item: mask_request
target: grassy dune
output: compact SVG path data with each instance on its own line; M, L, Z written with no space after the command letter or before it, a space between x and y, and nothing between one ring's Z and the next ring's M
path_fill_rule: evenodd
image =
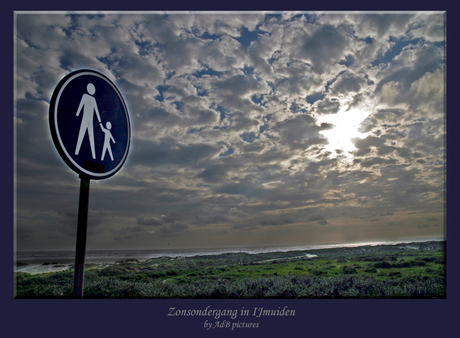
M445 242L420 243L297 251L256 254L238 253L180 258L156 258L140 262L134 259L120 262L108 266L92 264L85 265L84 298L230 298L373 298L446 298L445 277L446 259ZM73 287L73 270L45 274L31 275L24 273L16 274L16 298L71 298Z

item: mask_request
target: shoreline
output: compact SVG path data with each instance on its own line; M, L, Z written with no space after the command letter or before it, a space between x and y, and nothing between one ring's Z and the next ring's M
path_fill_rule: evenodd
M330 298L446 298L446 249L447 241L428 241L426 242L406 242L398 244L331 248L302 251L291 251L254 254L240 253L184 257L162 257L145 260L129 259L117 261L113 264L89 264L85 266L85 298L126 299L215 299ZM71 298L74 287L74 270L39 274L16 273L16 298ZM52 264L46 264L48 271Z
M299 252L309 256L308 252L347 249L361 249L366 247L389 246L402 245L407 244L409 249L411 244L417 244L433 242L446 242L446 239L439 239L431 238L424 240L409 240L386 242L376 242L345 244L337 244L298 246L263 248L245 249L241 248L227 249L212 249L180 250L162 250L125 250L121 251L111 250L88 250L86 254L85 265L93 264L102 267L118 263L123 263L131 261L143 262L154 259L208 258L211 256L217 256L230 254L267 255L280 253ZM29 273L33 275L46 273L50 273L68 270L74 266L74 251L34 251L32 252L22 252L16 253L14 265L14 273Z

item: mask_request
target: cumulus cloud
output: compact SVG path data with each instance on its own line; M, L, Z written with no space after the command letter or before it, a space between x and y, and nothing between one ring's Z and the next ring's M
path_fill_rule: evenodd
M26 13L17 14L15 101L18 227L19 246L44 247L35 223L49 224L46 234L69 238L74 235L76 211L71 209L78 199L78 178L62 162L52 144L47 119L50 98L55 86L64 75L79 68L96 69L111 78L123 94L129 110L132 127L132 145L127 162L120 172L110 180L91 183L91 235L107 247L117 247L125 241L147 247L161 245L166 237L213 246L239 244L238 235L242 233L255 241L273 241L271 233L282 229L293 234L288 241L297 243L300 233L306 238L312 227L323 233L326 242L334 236L326 231L343 223L364 226L363 220L385 219L385 226L397 224L402 237L439 233L442 216L445 157L445 23L443 13L259 13L103 13L99 15ZM408 226L403 219L422 212L424 221Z
M301 35L295 39L300 42L299 43L297 54L300 58L312 64L313 66L313 71L317 73L322 73L332 64L341 59L343 53L347 45L347 40L342 31L331 25L322 25L309 35Z
M331 99L325 99L318 103L317 107L317 111L321 114L333 114L338 112L340 108L340 103L337 99L333 98Z

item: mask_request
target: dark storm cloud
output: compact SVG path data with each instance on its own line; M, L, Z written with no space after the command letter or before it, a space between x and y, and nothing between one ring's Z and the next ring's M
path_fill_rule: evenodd
M369 136L364 139L356 139L354 143L357 149L356 153L355 151L356 156L363 156L370 153L372 149L371 148L378 148L385 144L385 140L379 137L371 136Z
M230 169L225 162L219 165L214 165L203 170L198 176L198 177L203 179L205 182L214 183L222 182L225 178L227 173Z
M199 215L197 215L195 219L197 225L205 225L210 224L227 223L232 221L232 219L231 218L225 215L214 215L206 217L203 217Z
M159 166L171 164L176 165L193 165L210 158L219 154L221 150L220 146L209 144L197 144L183 145L177 144L173 139L164 139L161 143L139 140L136 141L136 147L132 152L130 160L138 164L145 165Z
M325 99L318 103L317 109L320 114L334 114L338 112L340 108L340 103L338 100L330 99Z
M312 215L309 217L308 218L309 221L321 221L325 220L324 216L323 216L319 214L314 214L316 215Z
M346 73L341 76L338 81L334 83L333 88L333 94L336 95L351 92L358 93L360 90L365 80L364 79L360 77L350 73Z
M170 225L162 227L158 231L161 237L171 237L179 233L188 231L189 230L189 226L185 224L181 223L175 223Z
M421 229L428 228L431 226L428 224L424 224L422 225L417 225L417 228Z
M57 214L59 218L59 225L58 229L60 233L66 236L75 236L77 231L78 209L73 210L58 211ZM103 222L103 218L104 216L99 213L93 211L89 211L88 218L88 223L87 232L88 236L92 236L97 234L101 231L99 227Z
M31 229L29 227L25 226L20 226L16 231L16 236L17 240L28 240L32 239L32 235L33 233Z
M161 219L153 218L154 217L150 218L138 217L136 220L137 224L138 224L141 226L158 226L163 224L162 220Z
M257 80L252 77L242 75L238 75L227 79L217 81L214 85L217 90L221 93L228 93L233 96L240 97L244 97L244 96L259 92L261 89L266 88L266 84L265 86Z
M360 21L360 25L362 29L369 29L377 34L377 36L382 36L396 30L403 30L414 15L408 13L398 14L386 14L367 14L363 15Z
M143 123L147 123L152 122L156 127L165 128L171 127L182 123L182 118L174 114L169 112L162 107L154 107L144 112L140 118Z
M324 25L309 36L304 37L305 40L299 51L299 56L303 57L313 64L313 71L317 73L322 73L326 67L340 59L344 50L347 45L347 41L343 34L334 27L329 25Z
M112 230L110 231L118 236L113 237L113 240L117 241L121 241L130 239L135 238L141 236L145 229L141 226L137 226L133 227L125 227L119 230Z
M242 195L248 198L259 198L263 196L267 193L264 189L259 188L252 184L251 180L242 180L241 182L224 184L221 186L214 189L214 193L219 194Z
M388 160L380 157L372 157L374 158L369 158L363 161L360 161L360 165L363 167L371 167L377 165L382 166L380 165L387 164L396 164L397 162L397 160L393 159Z
M241 231L249 231L255 229L253 228L257 228L257 225L249 223L237 223L233 225L232 225L231 229Z
M292 119L287 119L276 124L271 130L276 132L281 138L281 143L287 145L291 148L298 148L306 149L310 146L325 143L319 132L330 128L332 126L325 124L318 126L315 119L309 115L302 114L293 117Z
M282 218L277 218L265 219L261 220L259 224L261 226L276 226L289 224L294 222L295 221L288 217L280 217Z
M438 48L434 46L424 46L419 48L414 52L410 50L403 51L397 62L393 63L390 67L382 72L384 74L388 74L377 84L376 91L379 92L385 84L394 81L402 84L402 90L407 91L411 84L427 73L432 73L442 66L443 62L443 57ZM415 63L412 59L410 66L405 66L407 57L415 58Z
M397 128L401 123L402 118L406 111L399 109L381 109L374 113L369 115L361 124L363 131L370 131L380 127L384 129L391 128Z

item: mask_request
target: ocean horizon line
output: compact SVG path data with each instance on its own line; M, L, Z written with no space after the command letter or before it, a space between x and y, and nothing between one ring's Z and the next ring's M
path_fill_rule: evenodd
M150 254L155 256L147 258L170 257L193 256L214 255L230 253L241 253L254 254L293 251L302 251L326 249L368 246L387 245L392 245L408 243L418 243L434 241L445 241L445 238L436 237L436 238L411 239L393 240L369 241L365 242L325 244L304 244L268 245L233 247L198 248L152 249L86 249L86 259L99 258L105 254L123 257L130 254L139 254L143 256ZM35 257L38 258L42 254L51 258L53 256L60 256L67 253L74 256L75 250L31 250L29 251L16 251L16 255L17 259L22 258L22 259Z

